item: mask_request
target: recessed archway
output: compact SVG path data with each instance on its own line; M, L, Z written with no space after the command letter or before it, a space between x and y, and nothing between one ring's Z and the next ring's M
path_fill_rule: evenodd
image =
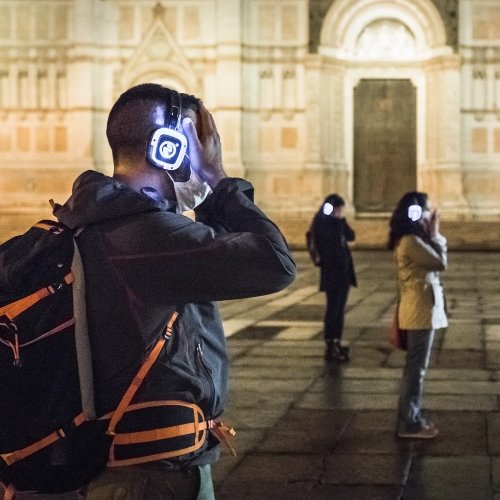
M321 108L323 166L334 185L330 188L344 192L353 206L357 205L357 213L364 212L363 203L356 203L355 196L360 190L356 189L355 162L354 106L355 90L361 82L385 80L389 83L401 80L409 82L415 89L416 96L414 113L416 137L414 188L437 192L449 206L460 203L456 188L453 192L453 199L441 191L443 185L440 170L445 163L449 172L453 171L460 186L458 161L452 162L440 148L433 145L442 140L459 144L458 129L453 130L448 126L436 126L452 107L459 109L458 95L459 73L458 57L446 43L446 29L438 11L430 0L362 0L355 2L348 0L336 0L324 19L318 51L322 60L321 85L323 96L330 104ZM440 98L450 82L457 87L451 91L453 101ZM386 163L382 157L375 168L382 168ZM436 133L440 136L429 142L429 137ZM401 111L401 105L392 107ZM385 176L392 184L391 176ZM380 215L374 207L374 214Z

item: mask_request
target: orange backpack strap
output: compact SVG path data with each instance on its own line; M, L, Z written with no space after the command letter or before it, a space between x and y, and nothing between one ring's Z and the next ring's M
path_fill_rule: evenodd
M2 499L5 500L14 500L16 491L13 485L11 484L6 484L2 482L0 482L0 486L2 487L3 491L3 495Z
M214 436L218 439L220 443L225 445L231 454L232 456L236 456L236 452L235 448L231 445L230 439L234 437L236 433L234 428L226 426L222 421L218 420L209 420L207 423L209 429Z
M5 316L11 321L38 302L52 294L56 293L58 289L57 285L50 285L52 286L45 287L25 297L0 308L0 316ZM68 273L64 278L64 282L59 284L61 285L65 284L67 285L72 283L74 279L72 273Z
M113 437L107 467L126 466L178 457L195 451L202 447L206 439L207 432L211 432L221 443L227 446L233 456L237 455L229 440L235 433L234 429L228 427L218 420L205 420L203 412L196 404L183 401L174 400L154 401L131 404L133 398L142 384L149 371L157 359L166 342L171 336L173 326L179 313L175 311L170 318L164 333L157 341L131 383L114 412L104 415L101 419L111 419L106 432ZM182 407L192 412L192 416L178 424L164 427L134 432L116 433L116 428L125 413L143 410L156 407ZM181 436L194 435L191 444L172 449L147 453L141 456L117 456L117 447L121 449L129 445L144 444L181 437Z
M64 429L60 428L50 434L26 447L12 452L0 454L1 457L7 465L11 465L35 453L52 444L65 436ZM84 413L81 413L75 417L71 423L72 426L77 427L84 423L88 419Z
M169 320L164 333L158 340L129 386L122 398L112 417L107 430L107 434L114 435L117 424L118 424L140 386L159 355L167 339L169 339L171 335L173 326L178 315L178 311L174 311Z
M25 297L0 308L0 317L5 316L11 321L38 302L49 296L57 291L61 285L68 285L72 283L74 279L72 273L69 273L64 277L63 282L45 287ZM65 230L56 224L50 224L46 222L40 222L31 226L47 231L52 231L59 234Z

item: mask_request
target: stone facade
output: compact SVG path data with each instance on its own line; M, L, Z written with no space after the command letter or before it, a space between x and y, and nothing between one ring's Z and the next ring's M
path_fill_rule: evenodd
M255 184L257 201L280 225L293 246L302 246L307 225L326 193L337 191L347 200L347 214L357 229L359 246L381 246L386 239L388 210L360 210L364 201L356 198L364 165L355 164L354 103L360 82L404 80L413 87L416 143L416 170L404 182L429 193L440 209L445 222L454 232L451 239L458 246L495 246L496 231L483 231L500 219L500 0L150 0L0 0L0 240L24 229L37 218L51 216L47 199L65 200L76 175L87 168L112 173L111 155L104 136L107 114L116 97L129 86L149 80L200 96L215 116L222 140L224 161L229 175L245 176ZM390 177L389 149L380 157L380 182ZM374 104L390 111L393 102L386 96L375 96ZM390 184L381 187L398 191L398 186Z

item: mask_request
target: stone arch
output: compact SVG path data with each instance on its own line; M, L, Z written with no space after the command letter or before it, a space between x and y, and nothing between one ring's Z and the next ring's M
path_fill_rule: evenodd
M333 49L335 55L348 59L350 53L355 47L356 41L363 29L373 21L384 18L397 20L410 29L416 40L418 49L424 58L428 58L441 49L452 49L446 46L446 31L445 26L438 10L430 0L363 0L356 2L349 0L337 0L329 10L324 20L320 38L320 48L328 48Z
M179 91L195 94L199 91L198 79L184 53L168 30L160 17L156 17L132 56L120 70L119 75L115 82L115 92L118 94L125 89L136 84L149 81L169 86Z
M175 65L162 63L151 63L142 65L127 73L122 80L120 86L124 89L141 83L148 82L157 83L181 92L196 94L198 89L194 86L190 75L179 71Z
M321 31L318 52L320 63L317 93L325 104L318 106L320 116L319 149L316 157L328 189L340 190L347 195L348 203L354 209L355 180L354 173L354 90L362 79L410 80L416 88L416 187L439 199L442 207L451 217L461 213L464 209L462 180L459 161L456 153L460 148L459 112L460 58L447 43L446 27L440 12L430 0L336 0L325 15ZM408 59L391 60L383 57L367 60L357 51L360 35L374 22L389 20L408 28L416 48ZM308 113L308 123L313 123L314 117ZM319 99L311 94L311 100Z

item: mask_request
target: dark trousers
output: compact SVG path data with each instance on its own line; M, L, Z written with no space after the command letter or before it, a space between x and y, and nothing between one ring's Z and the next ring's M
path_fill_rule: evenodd
M342 338L344 323L344 314L350 286L348 285L344 285L332 290L326 290L326 309L324 319L324 335L325 341L331 341L336 339L340 340Z
M399 404L399 417L401 430L413 432L421 429L426 422L422 415L422 395L424 379L428 367L434 336L434 330L408 330L408 350L406 356L406 362L403 374Z

